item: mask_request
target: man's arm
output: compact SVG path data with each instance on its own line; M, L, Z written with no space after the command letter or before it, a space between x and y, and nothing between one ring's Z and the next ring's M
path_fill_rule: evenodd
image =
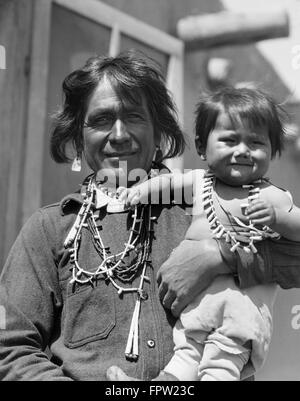
M252 253L247 253L242 249L238 248L236 252L232 253L227 243L223 240L218 240L211 239L201 241L195 255L186 255L186 260L181 260L175 265L170 266L167 262L162 265L157 276L160 298L165 307L171 309L174 316L178 317L183 309L188 305L193 298L207 288L217 276L224 274L230 274L235 276L241 288L247 288L256 285L272 283L276 283L284 289L295 288L300 288L300 243L289 241L285 239L275 240L267 240L256 243L257 254Z
M199 247L193 247L180 259L178 259L176 264L169 265L167 260L159 270L157 277L159 288L159 293L160 299L165 307L171 310L174 316L178 317L181 312L191 301L197 295L207 288L217 276L224 274L234 274L237 270L237 258L229 249L226 244L223 250L224 245L213 239L199 241Z
M284 238L277 240L265 240L261 242L257 242L255 245L258 251L257 254L250 253L248 254L241 249L237 249L237 275L239 282L241 288L248 288L248 287L261 284L276 283L283 289L300 288L300 242L296 242L290 241Z
M1 276L0 285L0 305L4 315L3 324L0 330L0 380L11 381L19 380L42 381L70 381L71 379L65 376L61 368L51 362L44 351L50 342L55 324L55 319L59 317L59 312L62 303L57 276L57 272L52 251L53 245L43 228L43 221L41 215L38 211L27 223L18 237L11 251Z

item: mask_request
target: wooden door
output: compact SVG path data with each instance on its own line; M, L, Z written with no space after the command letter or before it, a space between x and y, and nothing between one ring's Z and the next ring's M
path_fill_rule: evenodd
M168 87L173 93L182 120L183 43L167 34L130 16L96 0L40 0L35 2L35 14L33 36L33 48L28 126L28 135L24 176L25 185L24 189L23 220L27 219L30 214L40 206L57 201L64 195L77 188L83 176L87 174L88 168L84 167L81 174L71 173L69 165L56 165L49 156L49 136L51 120L50 115L61 103L61 83L66 75L83 64L88 57L97 54L106 54L115 55L123 50L134 47L143 51L161 63L165 73ZM171 166L182 167L182 159L169 162Z
M26 123L29 75L28 64L30 51L32 6L31 0L0 0L0 50L1 54L0 69L0 92L1 96L0 109L0 219L1 223L0 230L0 271L10 248L20 228L22 219L21 212L22 207L24 147L26 138Z

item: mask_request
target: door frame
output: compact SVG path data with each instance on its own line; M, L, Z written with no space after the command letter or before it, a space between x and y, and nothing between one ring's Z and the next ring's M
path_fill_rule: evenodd
M52 7L57 5L76 13L94 22L111 29L111 34L109 48L109 55L114 56L119 53L122 33L169 56L166 83L173 96L177 106L180 124L183 125L183 71L184 45L182 41L166 33L127 14L97 0L34 0L34 6L31 62L28 109L27 138L25 149L24 186L22 217L23 223L41 204L44 136L47 114L47 90L50 40ZM172 160L168 160L168 168L183 168L183 157Z

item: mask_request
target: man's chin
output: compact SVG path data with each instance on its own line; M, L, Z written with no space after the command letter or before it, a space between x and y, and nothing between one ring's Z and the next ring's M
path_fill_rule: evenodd
M96 174L96 178L97 182L106 184L107 185L111 187L116 187L120 186L120 181L127 182L127 163L125 162L123 166L118 164L116 165L112 164L108 164L104 166L103 166L98 170ZM125 186L127 185L123 185L121 186Z
M131 161L126 161L118 160L118 163L111 163L103 165L101 169L98 170L96 176L97 182L102 182L110 186L114 186L119 187L119 186L128 187L139 181L144 180L147 176L147 170L141 167L137 167L137 163L131 163Z

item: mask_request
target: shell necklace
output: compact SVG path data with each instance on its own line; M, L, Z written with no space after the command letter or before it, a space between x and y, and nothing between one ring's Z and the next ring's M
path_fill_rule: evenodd
M214 174L209 171L205 173L203 187L203 193L202 197L204 210L211 230L214 238L219 239L224 238L227 243L231 244L230 252L235 252L238 248L242 248L245 252L250 253L248 252L258 253L254 243L267 238L278 238L281 236L265 225L261 228L255 227L251 221L247 224L243 223L240 219L234 216L223 208L219 200L218 201L222 209L228 217L230 222L231 218L238 226L242 228L242 231L237 234L236 231L226 229L219 219L216 212L213 199L213 192L217 195L215 188L216 178ZM260 189L259 185L268 179L260 179L248 185L244 185L241 187L248 189L248 204L242 205L240 207L245 207L255 199L259 198L260 194Z
M70 261L72 265L72 275L71 284L84 284L89 283L93 285L98 278L108 279L116 289L119 296L125 293L137 293L137 299L130 327L128 339L125 351L126 358L136 360L139 354L138 347L138 326L141 301L146 299L146 294L143 288L145 281L150 281L146 274L147 267L152 265L150 259L152 237L154 232L153 225L157 218L151 215L151 205L135 206L132 217L132 224L128 240L124 245L124 249L116 254L111 254L108 247L104 245L95 217L97 186L93 177L91 177L87 186L86 191L83 195L83 203L72 227L64 242L64 247L68 249L70 254ZM84 227L88 229L92 235L94 246L100 256L102 261L95 271L89 271L80 266L78 262L78 255L80 246L82 231ZM136 274L141 268L140 284L136 287L123 287L116 282L116 278L123 282L130 282ZM134 249L137 253L137 259L128 265L124 260Z

